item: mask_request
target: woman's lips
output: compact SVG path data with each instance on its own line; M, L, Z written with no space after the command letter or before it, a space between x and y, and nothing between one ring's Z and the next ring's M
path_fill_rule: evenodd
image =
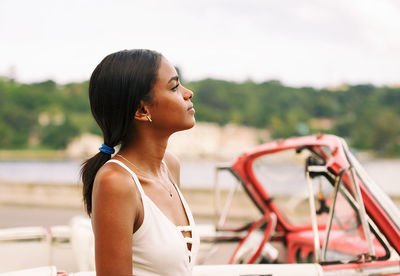
M190 107L186 110L191 113L195 113L195 108L194 110L193 106Z

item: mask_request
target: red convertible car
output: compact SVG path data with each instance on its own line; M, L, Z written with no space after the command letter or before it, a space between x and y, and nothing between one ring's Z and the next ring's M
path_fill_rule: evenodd
M398 208L379 186L373 182L350 151L342 138L332 135L318 135L285 139L261 145L243 154L230 165L218 167L215 187L217 207L221 205L219 174L227 170L238 180L236 186L232 185L225 207L217 209L218 217L215 235L203 241L213 243L212 252L220 244L236 242L235 249L230 254L229 263L234 264L282 264L313 263L321 266L323 275L400 275L400 212ZM242 188L260 212L260 218L242 227L231 229L227 219L230 206L234 201L235 191Z

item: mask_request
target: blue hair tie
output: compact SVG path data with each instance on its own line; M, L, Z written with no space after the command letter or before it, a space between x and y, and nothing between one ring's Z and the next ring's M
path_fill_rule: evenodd
M102 152L107 154L111 154L110 155L114 153L115 152L114 148L112 148L104 144L102 144L102 146L98 149Z

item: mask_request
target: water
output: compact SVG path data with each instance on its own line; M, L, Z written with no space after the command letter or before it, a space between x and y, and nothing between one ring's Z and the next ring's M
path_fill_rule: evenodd
M14 160L10 161L2 160L0 163L0 182L22 182L45 183L60 183L73 184L80 183L79 173L80 169L81 161L71 160ZM181 162L181 185L193 188L212 188L214 177L214 168L217 162L207 161L199 161L195 162Z
M80 161L58 160L13 160L11 161L0 161L0 181L9 182L24 182L47 183L69 183L74 184L79 183L79 175Z
M376 183L380 185L387 194L395 196L400 196L400 159L396 159L392 160L375 160L367 162L362 163L366 171L372 178Z
M10 161L2 160L0 163L0 182L24 182L47 183L60 183L75 184L80 182L79 177L80 161L68 160L16 160ZM375 160L363 162L363 165L371 177L382 187L384 191L390 195L396 196L400 196L400 159L384 160ZM215 166L219 163L214 161L183 161L181 164L181 184L183 187L208 189L213 188L215 172ZM220 181L223 187L227 187L233 184L234 179L223 173Z

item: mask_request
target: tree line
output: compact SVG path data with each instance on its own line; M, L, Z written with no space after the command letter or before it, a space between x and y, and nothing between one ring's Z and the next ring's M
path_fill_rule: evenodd
M232 123L266 129L270 131L273 138L280 138L317 133L331 133L344 137L352 147L361 150L373 150L379 154L387 156L400 156L400 88L390 87L377 87L370 84L343 86L333 89L318 89L310 87L289 87L275 80L258 83L249 80L241 83L212 79L204 79L183 84L193 90L195 95L192 100L195 104L197 121L215 122L221 125ZM0 149L24 149L28 148L63 149L72 139L85 132L101 134L90 112L88 97L88 82L60 85L51 80L37 83L21 83L5 78L0 78Z

